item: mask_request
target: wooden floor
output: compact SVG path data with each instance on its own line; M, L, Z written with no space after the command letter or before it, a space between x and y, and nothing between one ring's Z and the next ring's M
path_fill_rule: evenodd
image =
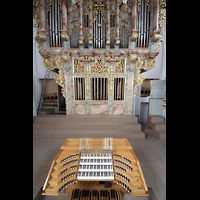
M147 187L151 187L154 193L158 200L166 200L166 140L160 140L150 133L148 133L145 140L140 140L128 139L133 148L134 152L136 155L141 165L142 170L146 181ZM51 165L52 161L59 151L60 148L66 139L56 139L52 140L46 139L33 139L33 199L54 200L60 200L62 199L69 200L70 195L66 194L61 194L57 197L47 196L42 196L41 195L39 199L37 194L38 194L45 180ZM128 194L122 196L122 200L133 200L137 198L135 198ZM148 198L144 197L143 198L139 197L140 200L145 200Z

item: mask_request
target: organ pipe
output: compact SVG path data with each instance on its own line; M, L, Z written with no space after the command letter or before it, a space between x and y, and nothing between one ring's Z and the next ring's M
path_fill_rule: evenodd
M53 0L52 3L49 8L49 14L48 12L49 20L49 39L50 47L60 47L62 46L61 39L61 34L60 30L62 29L62 13L59 3L58 5L58 0Z
M145 48L149 46L148 44L149 42L149 34L150 18L150 12L148 12L147 2L146 0L142 0L141 3L139 11L137 11L137 30L139 31L138 33L138 37L136 41L137 47Z

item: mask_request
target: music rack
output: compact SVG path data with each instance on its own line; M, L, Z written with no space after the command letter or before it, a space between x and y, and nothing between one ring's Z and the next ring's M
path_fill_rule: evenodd
M42 195L49 195L56 196L60 193L71 193L71 200L76 200L80 194L89 199L104 200L108 199L119 200L121 199L121 193L128 193L134 196L148 196L148 191L139 161L133 151L133 149L127 139L123 138L70 138L65 141L57 155L54 159L44 184ZM104 193L107 194L104 199ZM116 195L120 193L120 195Z

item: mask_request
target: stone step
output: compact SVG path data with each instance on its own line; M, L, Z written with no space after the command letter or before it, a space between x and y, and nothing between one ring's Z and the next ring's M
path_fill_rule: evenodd
M138 131L124 130L123 131L119 130L33 130L33 139L56 139L75 138L103 138L105 137L122 138L139 139L145 139L145 135L142 131Z
M166 140L166 130L157 131L153 130L152 131L152 132L155 136L161 140Z
M152 129L152 130L161 131L163 130L166 131L166 123L164 122L153 122L155 123L151 123L150 126Z
M70 116L62 115L38 115L40 116L36 116L33 118L34 122L138 122L138 118L137 116L127 115L122 116L108 115L102 116L104 115L99 116L95 115L74 115Z
M55 108L43 108L41 109L37 109L37 115L43 115L54 114L55 112Z
M159 122L164 122L164 118L165 119L163 116L157 115L148 115L147 118L147 125L150 126L150 123Z
M34 122L33 125L33 130L136 130L141 130L141 126L139 123L135 122L77 122L79 123L75 122L48 122L42 123L44 122Z

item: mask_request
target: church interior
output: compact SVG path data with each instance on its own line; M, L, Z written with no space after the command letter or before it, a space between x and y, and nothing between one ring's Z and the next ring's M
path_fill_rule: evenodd
M166 200L166 0L33 0L33 200L40 200L74 200L127 200L131 199L156 200Z

